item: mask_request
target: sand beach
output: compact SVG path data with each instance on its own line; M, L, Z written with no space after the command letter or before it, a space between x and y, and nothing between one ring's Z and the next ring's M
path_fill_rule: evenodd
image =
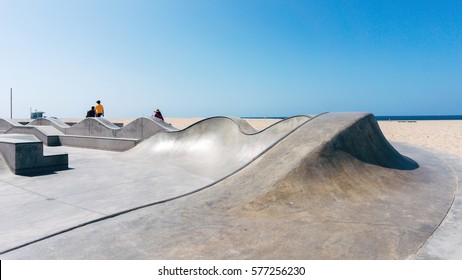
M275 123L281 120L281 119L258 118L257 118L252 118L254 119L243 119L245 120L253 127L258 130L262 130ZM198 117L196 118L165 118L166 122L170 123L175 127L181 129L185 128L190 125L203 119Z
M379 125L386 138L390 141L403 142L437 150L462 157L462 120L441 120L433 121L427 120L429 121L379 121Z

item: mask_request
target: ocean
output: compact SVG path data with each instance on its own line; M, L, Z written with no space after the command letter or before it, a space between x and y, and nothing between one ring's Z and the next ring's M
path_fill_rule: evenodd
M462 115L417 115L415 116L375 116L377 120L405 120L456 120L462 120Z
M404 120L402 121L421 120L462 120L462 115L405 115L397 116L393 115L389 115L387 116L375 116L376 119L380 121L387 120L395 121L399 121ZM284 119L288 117L243 117L241 118L256 119Z

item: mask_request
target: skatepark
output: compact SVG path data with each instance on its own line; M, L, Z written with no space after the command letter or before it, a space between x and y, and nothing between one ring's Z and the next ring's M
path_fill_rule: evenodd
M178 129L157 119L141 118L120 127L103 118L89 118L71 126L55 118L35 120L26 125L7 119L0 119L0 225L0 259L462 259L462 194L459 186L462 176L462 161L459 157L402 143L391 143L384 137L373 115L366 113L326 113L314 116L296 116L282 120L263 130L257 130L243 119L228 117L215 117L202 120L184 129Z

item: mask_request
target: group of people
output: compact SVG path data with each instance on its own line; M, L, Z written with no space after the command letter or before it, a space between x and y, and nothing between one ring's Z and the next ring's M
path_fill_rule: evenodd
M96 103L96 105L91 107L92 108L88 111L87 112L86 117L104 117L104 106L102 105L100 100L97 100Z
M104 117L104 106L102 105L100 100L96 100L96 105L91 107L92 108L88 111L87 112L86 117ZM154 117L160 119L164 121L163 115L162 114L159 109L156 109L152 117Z

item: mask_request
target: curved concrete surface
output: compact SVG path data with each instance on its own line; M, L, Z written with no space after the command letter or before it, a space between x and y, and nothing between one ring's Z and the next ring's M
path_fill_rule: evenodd
M0 190L9 197L2 199L0 246L2 259L379 259L435 258L424 250L445 239L438 233L445 224L448 232L457 227L457 221L443 222L456 206L460 169L454 167L458 162L449 163L440 156L416 147L397 144L391 146L382 135L372 115L357 113L331 113L318 116L308 121L301 118L279 123L259 133L245 134L231 119L217 118L198 123L180 132L157 134L130 151L122 153L65 148L75 169L39 178L23 178L0 172Z
M142 117L136 119L125 126L120 127L103 118L87 118L71 126L56 118L47 118L35 119L25 126L19 123L8 119L0 119L0 134L29 134L34 135L42 141L46 146L67 146L114 151L125 151L133 148L136 144L153 135L159 133L164 132L179 131L174 127L158 118L146 118Z
M144 139L161 132L177 131L178 130L169 124L157 118L148 118L142 117L144 118L138 118L134 120L128 124L124 126L116 133L116 137L129 138Z
M25 127L30 130L43 130L48 127L51 135L72 135L98 137L123 138L143 139L161 132L175 131L179 130L169 124L157 118L138 118L121 128L104 118L100 117L101 118L86 118L79 122L71 126L56 118L44 118L32 120L28 125L24 125L9 119L0 119L0 133L9 133L13 128L16 132L21 131L25 131ZM24 133L34 134L35 131L31 132L27 131Z
M213 118L202 121L182 131L165 133L170 136L158 137L162 143L167 143L163 138L175 141L175 146L170 146L171 155L167 150L163 151L167 158L160 157L151 151L149 145L141 145L128 152L120 153L79 149L66 147L55 147L53 151L66 151L69 155L69 171L56 173L52 176L31 177L27 178L14 176L5 169L0 173L0 188L8 194L12 191L12 195L6 196L1 205L6 209L0 217L0 252L86 222L108 216L147 204L160 202L195 191L216 181L240 168L249 160L258 156L265 148L292 131L295 126L307 121L309 117L297 117L284 120L259 133L245 135L241 132L239 124L228 118ZM191 158L197 153L184 154L178 153L178 148L189 146L194 140L207 141L208 156L219 160L208 161ZM240 146L244 136L247 141L245 154L224 153L218 155L212 154L219 150L224 151L224 145ZM214 165L222 160L223 170ZM221 129L221 138L215 133ZM153 143L150 138L146 142Z
M453 203L445 218L438 228L426 242L416 253L412 258L415 259L436 259L445 260L449 259L454 260L462 260L462 176L462 160L460 157L428 149L425 150L440 158L444 163L442 163L452 170L455 175L455 184L457 185L457 189L455 191Z
M5 133L10 129L15 126L22 126L21 124L15 121L10 119L6 119L0 118L0 133Z
M301 124L309 120L307 116L300 116L283 120L258 133L252 133L247 122L233 118L223 117L215 117L200 121L181 131L168 133L159 133L142 142L133 149L124 153L121 158L135 162L148 162L158 166L166 165L174 166L194 175L217 180L240 168L255 158Z
M65 133L66 129L70 128L70 126L62 121L54 117L50 117L52 118L41 118L32 120L29 124L29 125L34 126L52 126L58 130L63 133Z
M104 118L87 118L74 125L70 127L65 130L65 134L70 135L92 136L107 137L116 137L116 132L122 129Z

